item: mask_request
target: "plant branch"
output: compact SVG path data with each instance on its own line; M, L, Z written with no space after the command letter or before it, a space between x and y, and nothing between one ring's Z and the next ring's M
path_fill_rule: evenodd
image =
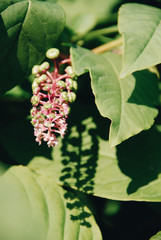
M123 38L119 38L117 39L102 45L91 50L95 53L98 54L99 54L107 51L112 49L113 48L114 48L122 44L123 42Z
M88 33L83 39L83 41L86 41L84 42L90 41L100 35L107 35L118 32L118 27L119 26L116 25L106 28L95 30Z

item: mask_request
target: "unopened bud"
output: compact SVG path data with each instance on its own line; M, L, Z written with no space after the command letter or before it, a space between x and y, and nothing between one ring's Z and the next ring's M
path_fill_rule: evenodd
M49 49L46 53L46 57L49 59L54 59L58 57L60 53L59 49L55 48L53 48Z
M61 94L62 99L65 99L63 100L68 101L68 96L67 92L63 91Z
M73 89L76 91L78 89L78 85L76 81L73 81Z
M36 106L37 105L38 105L40 99L39 96L35 95L31 98L31 103Z
M53 113L49 113L51 114L48 114L48 117L53 119L57 116Z
M33 81L32 85L32 89L34 89L38 87L38 83L35 81Z
M68 96L69 102L74 102L76 98L76 94L74 92L70 92L69 94L68 92Z
M68 75L72 78L74 78L76 75L74 71L72 66L68 66L68 68L67 66L65 70Z
M35 75L38 73L39 73L39 65L34 65L36 66L33 66L32 70L32 74Z
M39 67L39 71L42 72L48 69L49 69L50 66L48 62L46 62L42 63Z
M38 78L37 77L37 81L36 79L37 83L41 83L45 81L47 77L47 75L43 74Z
M65 82L61 80L58 80L60 81L56 81L58 82L56 83L58 87L65 88L66 86Z
M43 88L44 91L49 91L51 89L52 85L50 84L46 84Z
M42 106L46 109L48 109L52 108L52 104L50 103L46 103Z

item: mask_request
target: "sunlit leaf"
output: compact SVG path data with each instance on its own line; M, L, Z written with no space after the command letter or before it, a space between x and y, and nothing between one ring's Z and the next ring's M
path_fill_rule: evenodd
M161 62L161 57L160 53L161 49L160 41L161 33L161 21L160 23L161 15L161 11L159 8L155 8L150 6L139 4L125 4L120 9L119 16L119 20L118 22L120 31L123 35L124 41L124 49L123 68L121 73L121 77L124 77L136 71L148 68Z
M161 202L161 195L159 190L161 187L161 150L160 146L161 138L161 133L159 129L155 128L144 132L123 143L116 148L111 148L104 131L102 127L106 124L105 119L100 119L98 115L93 114L93 117L87 118L87 112L91 114L91 110L88 109L85 115L80 120L80 122L74 125L69 129L65 139L59 142L58 146L53 149L53 161L43 157L36 157L30 162L29 167L38 173L52 178L58 183L64 186L68 186L90 194L105 198L117 200L157 201ZM77 116L75 120L73 116L73 123L80 116ZM83 108L79 108L82 116Z
M158 232L157 234L150 238L150 240L160 240L161 238L161 232Z
M158 83L157 79L155 75L148 71L144 71L138 72L126 78L119 80L119 74L121 67L121 56L116 55L111 53L107 53L102 55L97 55L86 49L78 47L73 47L71 52L72 58L72 63L75 70L78 75L82 74L88 70L90 74L91 78L91 84L93 92L95 96L96 104L102 116L109 118L112 122L111 124L109 140L110 140L111 146L117 145L128 138L138 133L143 130L151 127L158 112L153 106L158 103Z
M86 32L93 28L96 24L103 22L112 14L113 10L113 8L117 5L120 0L92 0L58 0L58 2L64 9L67 15L67 26L76 33L77 33L81 34Z
M101 234L90 211L85 207L83 203L70 192L65 191L60 187L50 178L36 174L26 167L19 166L17 167L13 167L4 174L0 179L0 239L7 240L27 240L31 239L38 240L48 240L59 239L74 240L78 239L83 240L85 236L90 240L102 240Z

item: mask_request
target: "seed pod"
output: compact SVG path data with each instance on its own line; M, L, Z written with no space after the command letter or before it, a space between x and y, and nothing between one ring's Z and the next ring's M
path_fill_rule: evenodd
M53 48L49 49L46 53L46 57L49 59L54 59L58 57L60 53L59 49L55 48Z

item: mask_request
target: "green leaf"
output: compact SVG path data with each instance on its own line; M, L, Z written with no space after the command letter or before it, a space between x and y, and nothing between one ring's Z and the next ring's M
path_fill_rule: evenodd
M81 34L83 34L88 31L92 29L96 24L101 23L106 21L109 16L111 16L113 8L121 1L119 0L98 0L100 1L94 0L58 0L58 2L64 9L67 15L67 26L76 33Z
M108 53L101 55L97 55L86 49L78 47L71 48L72 64L78 76L88 70L90 74L91 78L91 84L93 92L95 96L96 104L102 116L109 118L112 121L110 131L109 139L111 146L115 146L130 137L138 133L143 130L151 127L158 112L154 107L155 104L158 104L158 84L156 76L152 73L148 71L144 71L138 72L126 78L119 80L119 74L121 66L121 56L116 55L112 53Z
M0 239L7 240L27 240L31 239L38 240L51 240L55 239L59 240L63 239L70 240L82 239L97 240L101 240L102 238L98 227L94 219L89 210L85 207L81 201L72 194L72 192L68 192L57 185L52 179L35 173L26 167L18 166L10 168L0 179L0 213L1 211L0 220Z
M13 98L11 97L16 98L27 99L31 98L31 94L23 89L22 90L21 86L18 85L16 86L12 89L6 92L5 95L5 96L9 97Z
M158 232L157 234L150 238L150 240L161 240L161 232Z
M10 165L2 162L1 160L0 163L0 177L2 175L9 169Z
M65 15L63 10L58 4L52 3L33 1L28 0L15 3L10 6L6 5L12 1L2 1L0 5L0 32L1 36L0 41L0 48L1 52L0 61L1 83L1 88L0 93L3 93L16 85L26 77L30 72L33 65L38 64L45 58L45 53L48 48L53 47L57 40L64 27L65 21Z
M160 191L161 187L161 150L160 146L161 138L161 132L159 128L153 128L150 130L144 132L123 143L116 148L111 148L103 127L108 123L92 111L90 107L79 107L80 114L76 114L71 117L72 122L72 126L68 128L68 132L63 140L52 151L53 161L43 157L36 157L30 162L29 167L38 173L54 179L54 181L63 186L67 186L97 196L117 200L129 200L159 202L161 201L161 195ZM92 117L87 117L89 113ZM79 117L79 123L77 120Z
M119 13L119 19L118 23L120 32L123 34L124 42L124 50L123 67L121 73L122 78L136 71L148 68L161 62L161 57L160 53L161 49L160 41L161 29L161 25L160 21L161 17L161 10L150 6L139 4L126 4L121 7Z

